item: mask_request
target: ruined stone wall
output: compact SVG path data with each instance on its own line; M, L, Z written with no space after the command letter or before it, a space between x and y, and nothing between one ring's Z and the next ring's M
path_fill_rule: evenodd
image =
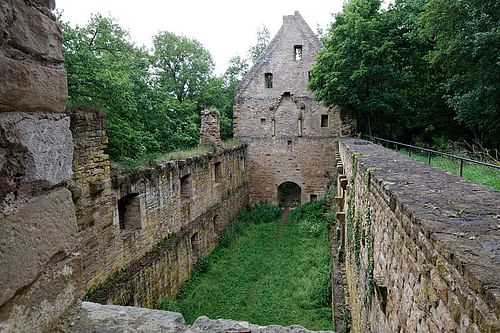
M500 282L500 231L498 224L500 193L461 179L397 153L362 140L347 139L341 141L340 146L339 191L337 213L341 229L338 235L340 247L336 247L332 256L344 257L347 286L347 302L350 312L352 331L360 332L499 332L500 302L499 298Z
M277 202L278 186L287 181L293 182L301 187L301 202L309 201L311 195L320 196L324 194L326 181L324 174L332 171L334 152L336 148L335 139L341 135L341 123L339 113L335 110L330 110L314 100L313 93L307 88L309 72L315 61L316 56L322 46L318 39L296 11L295 15L283 16L283 26L260 57L256 64L242 81L236 95L234 109L234 120L235 136L249 145L248 158L250 174L251 193L250 197L252 201L266 200ZM272 87L268 87L266 74L272 74ZM300 57L296 58L296 47L300 47Z
M71 166L73 150L69 116L65 114L67 95L66 73L62 67L63 60L61 31L53 13L54 3L49 0L26 1L18 0L1 0L0 5L0 268L0 332L44 332L64 313L73 305L80 292L81 266L77 252L77 231L75 211L70 192L65 186L72 176Z
M79 231L81 238L81 252L84 265L84 280L87 290L96 289L90 298L101 301L150 307L158 307L163 297L175 295L182 283L190 278L194 263L214 248L218 233L248 204L248 183L245 161L246 147L242 145L181 160L165 162L153 167L148 167L122 175L117 169L111 175L109 157L104 153L107 143L104 118L100 112L91 110L72 110L72 128L75 140L74 177L71 186L75 203Z

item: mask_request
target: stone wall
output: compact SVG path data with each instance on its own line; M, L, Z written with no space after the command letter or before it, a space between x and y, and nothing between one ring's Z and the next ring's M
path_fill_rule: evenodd
M84 269L84 280L87 290L93 290L89 297L104 303L125 304L150 307L158 307L163 297L175 295L182 283L190 278L194 263L214 248L218 233L248 204L248 181L245 166L246 149L244 145L175 161L170 161L128 173L121 173L117 170L111 171L109 159L105 152L107 143L104 118L100 112L92 110L73 110L71 114L75 148L73 168L75 175L71 184L81 241L81 251Z
M362 140L347 139L340 142L339 189L337 216L339 220L336 246L332 255L344 263L347 285L347 304L350 310L351 329L356 332L500 332L500 243L499 212L500 192L461 179L397 153Z
M314 95L308 88L309 72L322 45L299 13L295 11L294 15L284 16L282 27L262 54L254 66L241 82L236 95L234 109L234 120L235 136L248 144L249 177L251 186L250 197L252 201L265 200L278 203L278 187L286 182L293 182L301 188L301 202L306 202L325 193L325 173L333 171L333 161L336 144L334 138L340 137L342 129L339 113L335 110L330 110L314 100ZM272 74L272 87L267 76Z
M76 311L72 318L68 318L67 323L61 326L58 331L68 333L95 332L151 332L204 333L236 332L273 333L307 333L312 332L300 326L296 325L285 327L276 325L262 326L252 324L245 321L218 319L214 320L204 316L197 318L191 326L186 324L182 314L174 312L154 310L132 307L127 307L111 305L103 305L87 302L83 302L82 306ZM334 333L329 331L315 331L318 332ZM112 320L119 317L121 320Z
M44 1L2 0L0 4L0 265L0 332L43 332L73 305L80 292L81 265L77 252L78 241L75 211L70 192L65 186L72 176L71 166L73 150L69 116L65 114L67 95L66 73L63 68L62 35L53 13L54 2L49 0Z

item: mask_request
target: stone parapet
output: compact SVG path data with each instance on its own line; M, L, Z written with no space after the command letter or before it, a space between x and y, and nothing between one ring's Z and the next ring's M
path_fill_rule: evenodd
M345 188L340 191L344 200L338 200L337 215L342 211L345 215L345 226L339 236L345 238L338 243L345 244L345 266L347 278L348 300L354 331L392 332L496 332L500 330L500 241L499 214L500 192L477 185L392 151L359 139L345 139L340 142L340 155L344 176L348 180Z

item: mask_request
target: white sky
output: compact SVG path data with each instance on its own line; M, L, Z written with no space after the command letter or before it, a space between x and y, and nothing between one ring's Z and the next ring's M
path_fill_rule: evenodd
M57 9L63 10L63 20L76 24L83 25L88 21L91 13L99 13L116 18L121 26L130 31L131 38L136 44L150 47L152 38L158 31L168 31L194 38L201 42L209 51L212 55L216 64L216 73L221 73L226 69L229 59L234 55L246 56L248 49L256 43L256 36L257 28L265 25L270 29L271 39L281 26L283 15L292 15L297 9L315 32L318 25L325 29L332 20L332 14L341 11L344 0L277 0L250 0L246 1L214 0L178 0L174 1L164 0L144 0L140 1L122 0L56 0Z

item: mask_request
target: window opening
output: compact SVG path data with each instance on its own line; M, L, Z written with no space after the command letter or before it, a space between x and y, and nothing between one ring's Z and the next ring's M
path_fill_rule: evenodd
M201 238L198 233L195 233L191 238L192 256L193 262L196 262L198 259L200 254L201 246Z
M273 74L271 73L265 73L265 87L268 88L272 88L273 86Z
M302 60L303 54L302 45L295 45L294 48L295 60L298 61Z
M181 196L181 203L183 204L188 202L191 200L192 192L192 181L191 174L190 174L183 176L181 179L181 190L180 188Z
M141 229L141 219L140 202L140 198L138 193L131 193L119 199L118 203L119 225L121 230L136 230Z
M261 125L262 124L266 122L266 118L260 118Z
M310 201L314 201L317 200L317 195L315 194L310 194Z
M221 162L217 162L214 164L215 170L215 183L221 183L222 181L222 171Z
M328 115L321 115L321 127L328 127Z

